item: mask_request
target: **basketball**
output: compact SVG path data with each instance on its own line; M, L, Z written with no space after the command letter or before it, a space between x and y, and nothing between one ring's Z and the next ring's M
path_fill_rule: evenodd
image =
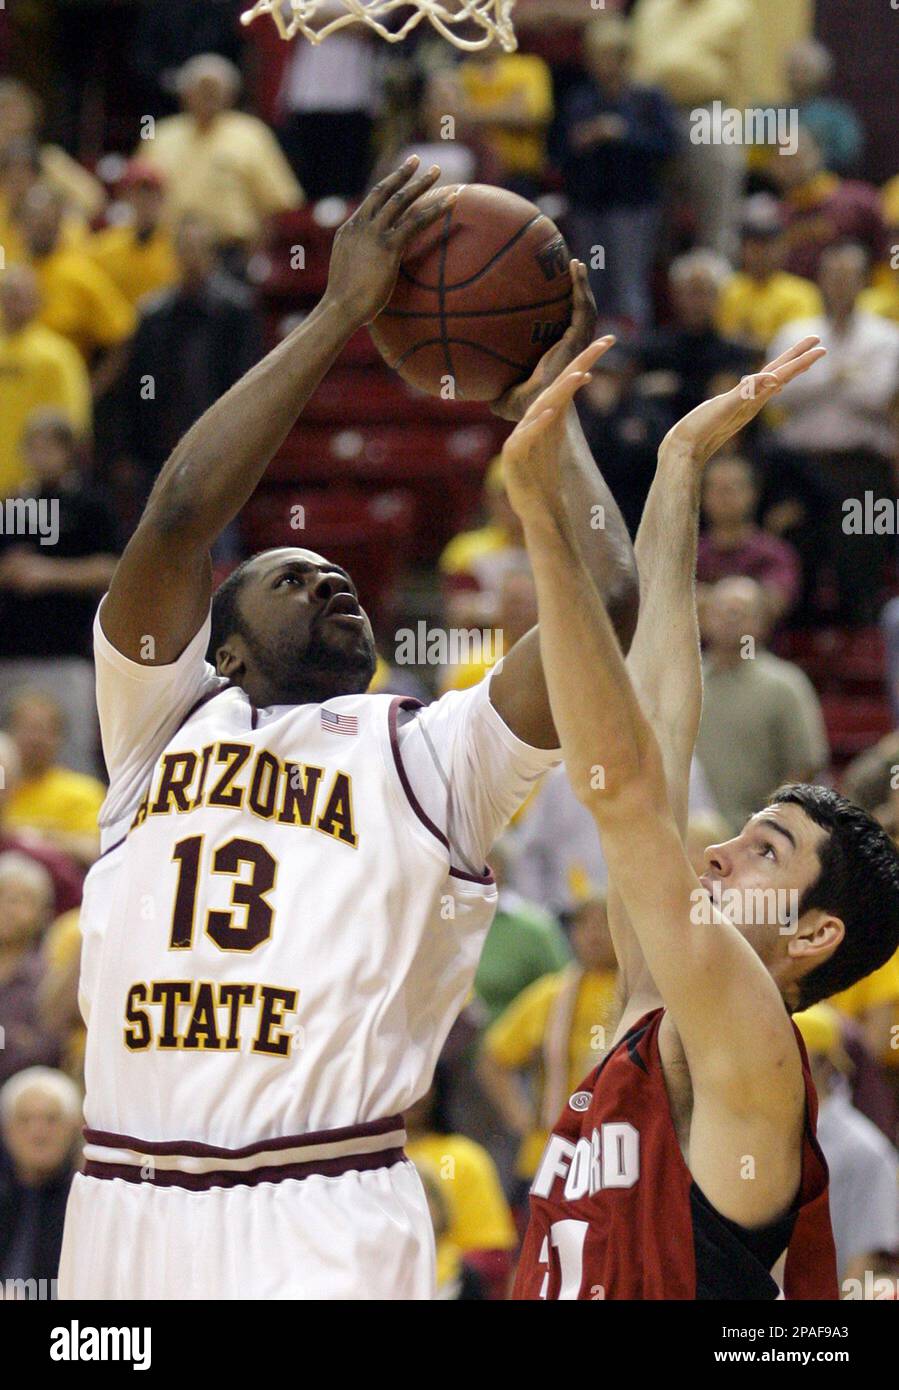
M384 358L407 382L431 394L494 402L515 383L527 379L542 355L560 339L570 323L572 300L569 251L557 226L530 201L501 188L475 184L462 186L457 202L440 222L423 233L405 255L392 299L371 326L372 337Z

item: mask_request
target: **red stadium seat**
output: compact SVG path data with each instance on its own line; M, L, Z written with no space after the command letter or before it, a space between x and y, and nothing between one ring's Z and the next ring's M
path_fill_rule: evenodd
M824 694L821 701L823 713L834 761L839 766L874 744L894 727L889 705L885 699L838 694Z

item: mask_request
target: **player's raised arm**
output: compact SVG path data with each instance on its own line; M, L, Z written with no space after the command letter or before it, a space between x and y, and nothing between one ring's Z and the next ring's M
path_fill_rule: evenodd
M657 468L634 544L640 581L640 611L634 639L627 658L627 667L642 710L659 742L673 816L682 837L687 825L690 770L700 721L702 696L701 659L695 600L695 575L702 474L711 452L696 449L697 419L696 411L674 426L660 445ZM646 970L641 950L613 884L610 888L609 921L621 972L625 1009L620 1026L625 1029L632 1017L659 1002L656 989ZM751 408L755 381L779 372L782 384L796 375L799 358L811 366L820 339L811 336L796 343L741 388ZM733 431L742 428L744 410L732 415ZM699 406L700 420L719 408ZM727 440L719 437L712 453Z
M203 624L212 592L209 548L254 492L270 461L306 403L353 333L378 314L393 290L402 254L416 235L443 215L454 198L453 192L422 201L440 174L436 167L417 177L418 160L414 157L376 186L336 236L326 294L310 315L201 417L176 447L159 476L139 524L118 565L103 607L103 630L114 646L130 660L147 659L147 635L153 638L151 665L166 665L174 661Z
M756 1113L776 1123L796 1119L802 1100L801 1069L780 992L759 957L731 923L714 911L688 861L671 807L659 745L641 708L606 611L580 553L571 516L572 495L556 464L564 403L586 379L583 355L560 382L552 399L546 392L508 441L504 452L509 499L521 518L537 584L541 645L554 715L572 785L600 827L611 880L620 893L648 967L681 1037L696 1093L714 1091L716 1103L730 1112L754 1105ZM813 349L780 372L755 377L750 385L706 403L685 420L679 442L685 454L702 462L755 414L793 372L804 370L821 352Z
M568 401L563 426L555 437L558 467L566 476L579 550L607 608L615 632L624 652L630 646L637 620L639 590L633 545L618 507L589 448L573 405ZM517 643L491 681L491 701L513 732L532 746L551 748L558 746L542 665L538 632L536 628ZM587 350L590 365L614 344L611 335L592 343L597 316L584 263L573 260L574 308L571 326L559 344L543 357L530 381L512 390L493 408L506 419L520 420L544 390L553 390L571 363Z

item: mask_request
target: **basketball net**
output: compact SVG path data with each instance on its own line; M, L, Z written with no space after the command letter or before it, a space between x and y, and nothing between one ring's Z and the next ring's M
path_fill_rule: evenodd
M270 15L283 39L291 39L300 33L316 45L347 25L362 22L390 43L401 42L425 17L449 41L461 50L474 51L486 48L496 39L507 53L518 48L511 17L515 0L337 0L347 12L330 19L320 13L323 9L334 10L334 0L256 0L252 7L240 16L245 26L261 15ZM412 10L397 30L388 29L382 21L396 12ZM464 37L460 28L475 25L484 31L480 38Z

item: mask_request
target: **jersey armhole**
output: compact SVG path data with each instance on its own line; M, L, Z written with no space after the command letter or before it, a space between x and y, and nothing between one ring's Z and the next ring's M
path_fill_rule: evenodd
M442 847L450 860L448 871L450 876L481 885L492 885L496 881L488 865L480 876L453 866L448 837L429 817L416 796L403 761L399 744L398 725L400 711L422 709L424 704L413 697L398 696L393 698L388 713L388 735L393 763L401 788L410 807L420 822Z

